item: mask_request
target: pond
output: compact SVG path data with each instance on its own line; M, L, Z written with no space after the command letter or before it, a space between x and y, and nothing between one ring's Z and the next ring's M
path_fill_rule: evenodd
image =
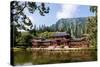
M14 63L15 67L17 65L30 65L43 64L47 64L62 63L76 62L91 61L96 61L97 59L97 49L75 49L61 50L54 50L40 49L36 50L38 49L31 49L29 50L24 50L14 51Z

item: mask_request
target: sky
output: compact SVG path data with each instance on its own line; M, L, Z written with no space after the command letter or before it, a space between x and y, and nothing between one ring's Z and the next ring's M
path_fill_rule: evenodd
M32 21L33 25L35 24L37 26L45 24L47 26L49 26L56 23L59 19L64 18L72 18L83 17L94 16L94 15L91 11L90 13L89 6L87 5L79 5L65 4L60 4L50 3L46 3L45 6L48 7L49 5L50 9L49 13L44 16L42 16L40 15L38 10L34 10L36 11L32 14L28 12L27 7L25 10L24 8L24 13L28 16L31 21ZM37 5L40 5L40 3L37 3Z

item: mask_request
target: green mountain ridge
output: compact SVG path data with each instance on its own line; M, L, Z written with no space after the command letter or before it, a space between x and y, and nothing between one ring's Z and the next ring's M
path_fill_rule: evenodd
M89 17L82 17L78 18L63 18L57 21L56 24L53 24L49 27L55 31L65 32L70 33L71 36L74 37L79 37L83 34L85 34L87 30L86 31L87 25L86 27L88 20Z

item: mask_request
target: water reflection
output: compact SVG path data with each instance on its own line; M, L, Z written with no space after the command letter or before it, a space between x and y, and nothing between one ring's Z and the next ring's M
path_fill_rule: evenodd
M14 64L17 65L30 65L28 64L32 63L32 51L23 50L19 50L21 51L14 52Z
M82 50L75 50L61 51L56 51L50 50L48 51L44 49L39 49L41 50L32 49L34 50L30 50L26 51L28 50L23 50L14 52L14 64L17 65L27 65L38 64L42 64L57 63L62 63L71 62L75 62L90 61L96 61L97 59L97 50L95 49L90 49L86 50L88 49L84 50L86 49Z

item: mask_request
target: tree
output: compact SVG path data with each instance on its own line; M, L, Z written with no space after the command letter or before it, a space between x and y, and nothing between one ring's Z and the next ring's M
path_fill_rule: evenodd
M97 6L90 6L90 11L94 13L95 13L96 17L97 15Z
M44 3L41 3L41 5L37 6L36 2L26 2L16 1L12 1L10 5L11 9L10 16L11 14L11 36L12 40L11 41L13 42L11 46L12 48L14 44L15 45L17 43L16 40L17 36L18 38L18 34L21 33L17 31L19 30L23 30L30 31L30 28L31 30L33 26L31 21L28 17L24 12L25 9L28 9L29 13L33 13L32 14L36 11L34 10L38 10L40 15L43 16L45 16L48 12L49 14L49 7L46 8ZM27 26L29 27L26 27Z
M95 17L91 17L87 20L89 21L87 25L88 29L87 28L87 33L91 36L89 38L91 42L91 46L92 44L95 48L97 44L97 23Z
M34 27L34 28L29 31L30 34L34 36L37 36L37 29L35 24Z
M27 17L29 16L25 15L24 11L26 7L28 9L29 13L33 13L32 14L36 11L34 10L38 10L41 16L45 16L45 14L49 13L49 7L46 8L44 3L41 3L41 5L37 6L38 5L34 2L24 2L16 1L12 1L11 4L11 25L15 25L17 29L30 30L24 26L26 25L31 27L30 28L32 28L32 25L33 27L31 20Z
M96 14L95 15L94 17L89 17L88 20L87 29L87 33L90 34L90 38L89 36L91 42L91 46L92 44L96 49L97 45L97 6L90 6L90 11Z

